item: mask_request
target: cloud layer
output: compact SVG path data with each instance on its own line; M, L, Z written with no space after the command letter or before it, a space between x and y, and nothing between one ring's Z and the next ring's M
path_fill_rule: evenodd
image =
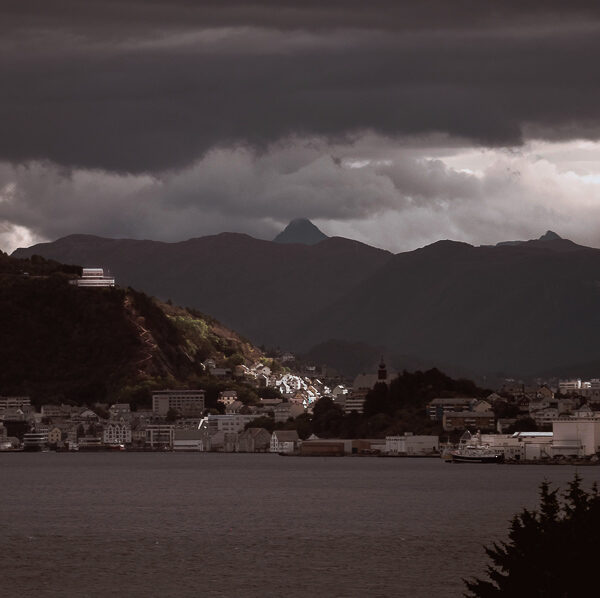
M600 55L600 11L587 3L570 3L568 12L558 3L425 2L421 3L376 2L177 2L155 1L73 3L22 1L5 3L0 42L0 74L2 78L0 158L7 160L47 159L65 165L121 171L150 172L189 165L210 148L244 142L260 148L289 135L318 135L336 139L368 129L387 136L442 133L489 146L519 144L529 128L539 137L596 137L600 121L597 98L600 84L594 57Z
M536 142L517 149L441 148L434 150L407 142L399 148L396 141L367 135L347 145L332 145L325 140L295 138L280 142L261 152L245 147L212 150L189 167L157 175L132 175L84 169L64 169L51 163L33 162L20 165L0 164L0 222L4 222L4 247L12 249L25 241L56 238L76 231L116 237L151 238L172 241L226 231L244 232L265 239L272 239L289 220L300 215L313 219L327 234L346 236L395 251L409 250L446 237L477 244L536 237L550 228L581 243L600 246L600 233L596 225L600 217L600 144L589 142L550 143Z
M591 220L597 218L600 117L598 65L593 59L600 54L600 7L597 3L520 0L426 0L422 2L310 0L89 0L3 0L0 9L0 245L7 248L77 232L174 240L231 229L270 239L294 216L312 217L328 234L342 234L397 251L449 237L479 243L537 236L547 227L587 244L600 245Z

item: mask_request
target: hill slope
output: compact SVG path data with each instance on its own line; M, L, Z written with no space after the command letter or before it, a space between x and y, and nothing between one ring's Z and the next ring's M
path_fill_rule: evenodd
M180 385L205 373L201 363L207 356L222 361L235 354L238 359L253 360L263 355L249 343L217 322L199 313L161 303L130 288L79 288L69 284L69 279L81 268L66 266L37 257L30 260L17 260L0 253L0 306L2 337L0 345L0 394L30 395L34 401L68 401L79 403L121 398L125 388Z

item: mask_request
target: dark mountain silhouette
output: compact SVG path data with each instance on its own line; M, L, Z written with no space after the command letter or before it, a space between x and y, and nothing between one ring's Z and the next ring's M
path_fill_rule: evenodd
M107 239L77 235L14 252L19 256L41 254L63 262L110 267L120 284L129 284L164 299L171 298L179 304L192 306L212 315L257 342L304 352L329 339L386 348L390 355L405 356L466 374L529 375L570 364L600 362L600 250L583 247L548 234L537 240L511 245L479 247L443 240L421 249L395 255L347 239L331 238L312 246L261 241L242 235L229 233L177 243ZM346 352L355 365L363 351L333 342L324 344L315 352L325 360L328 346L333 359Z
M391 258L391 253L343 238L328 238L317 245L283 244L259 240L243 234L224 233L176 243L103 238L86 235L73 235L54 242L18 250L13 254L17 257L39 254L62 262L109 268L119 284L132 286L164 300L171 298L177 304L196 308L214 317L257 343L272 346L294 346L291 331L297 328L300 321L305 321L349 292Z
M399 352L418 356L442 363L452 363L476 373L498 372L531 374L567 363L587 362L600 357L596 336L600 330L600 250L582 247L566 240L533 241L513 246L475 248L463 243L442 241L416 251L397 255L364 283L313 319L310 327L303 326L303 344L309 346L324 337L384 345Z
M556 233L552 231L548 230L544 235L540 236L538 240L542 241L561 240L562 238ZM496 246L515 245L523 244L529 241L514 240L516 241L503 241L496 244Z
M299 218L291 221L282 232L275 237L274 242L288 244L295 244L314 245L328 238L324 233L309 220L304 218Z

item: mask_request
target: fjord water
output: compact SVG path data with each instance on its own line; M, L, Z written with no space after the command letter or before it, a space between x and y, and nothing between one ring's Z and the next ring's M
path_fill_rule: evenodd
M334 458L284 458L274 455L211 454L63 454L0 454L0 581L3 595L100 597L109 596L323 596L332 597L404 595L413 597L462 596L462 578L483 573L486 561L482 546L506 537L508 520L518 509L537 505L539 483L545 478L561 486L572 479L575 469L569 466L455 465L428 459ZM588 467L579 469L586 485L600 478L600 468Z

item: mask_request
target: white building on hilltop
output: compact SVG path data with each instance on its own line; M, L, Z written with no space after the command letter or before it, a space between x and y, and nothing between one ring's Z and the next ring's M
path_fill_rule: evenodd
M105 276L103 268L83 268L81 278L70 281L70 283L79 287L115 287L115 279L109 275Z

